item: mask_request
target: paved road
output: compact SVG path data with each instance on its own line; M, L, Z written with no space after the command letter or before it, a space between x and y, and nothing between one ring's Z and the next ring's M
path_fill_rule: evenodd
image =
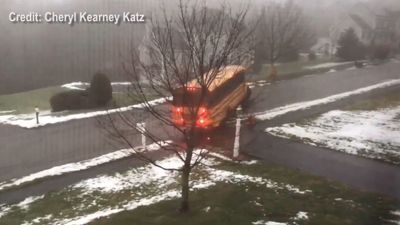
M390 63L363 69L347 70L331 73L327 73L322 76L319 74L305 76L297 79L287 80L282 81L274 85L271 85L265 88L258 89L254 91L253 96L258 96L250 110L250 112L258 112L269 109L292 103L307 101L321 98L340 93L345 92L364 87L379 83L385 80L392 79L400 79L400 63Z
M78 120L32 129L26 129L13 126L8 126L0 125L0 182L11 178L20 177L39 171L56 166L88 159L128 147L125 143L118 142L110 138L110 134L99 125L99 120L106 120L106 118L90 118L88 119ZM146 118L147 128L152 131L156 131L165 140L171 140L170 133L161 128L160 121L147 119ZM131 134L131 142L135 146L141 145L141 135ZM143 112L140 110L136 110L132 120L136 120Z
M373 96L383 95L388 92L395 93L400 93L400 84L398 86L350 98L326 105L312 108L302 111L289 113L279 118L261 123L251 130L245 128L242 132L242 148L247 154L261 159L265 162L271 162L291 168L296 169L332 180L339 181L362 190L381 193L387 195L400 199L400 167L395 165L352 155L328 149L308 145L295 141L276 137L264 132L267 127L276 126L285 123L293 122L331 110L350 105L355 101L367 99Z
M93 167L89 169L54 177L50 179L47 179L17 188L14 188L6 191L0 192L0 204L14 204L22 201L27 198L31 196L40 196L47 193L60 190L69 185L72 185L82 180L91 178L95 177L100 174L107 174L122 173L132 168L142 166L147 163L132 156L119 160ZM158 152L150 152L147 156L152 159L156 160L167 156L166 152L156 151Z
M261 159L265 162L270 162L288 167L294 169L298 169L305 172L335 181L339 181L364 191L375 192L394 197L400 200L400 167L377 161L351 155L327 149L323 149L289 140L277 138L265 133L257 132L249 145L245 147L247 154Z
M98 128L96 119L86 119L57 124L30 130L11 126L0 125L0 182L15 177L19 177L54 166L77 161L87 159L125 147L117 143L110 144L106 137L105 132ZM254 95L258 96L249 111L256 112L265 110L295 102L316 99L334 94L352 90L381 82L384 80L400 78L400 64L391 63L375 67L358 70L351 70L325 74L302 77L297 79L283 81L254 91ZM149 127L157 128L156 121L149 121ZM133 142L139 144L139 136ZM137 112L139 117L143 112ZM160 133L167 134L168 132L161 131Z
M0 125L0 181L22 176L58 165L87 159L125 147L119 143L111 143L107 139L107 134L98 127L96 118L63 123L30 130L17 127ZM316 99L343 92L379 83L385 80L400 78L400 64L392 63L375 67L358 70L351 70L303 77L296 79L283 81L273 85L255 90L254 95L259 96L255 99L255 103L248 111L257 112L296 102ZM155 121L148 121L150 127L167 137L170 133L159 128L159 124ZM305 112L291 115L292 119L297 117L301 118L302 113L306 116L309 112ZM262 150L265 143L257 142L255 148ZM139 136L133 136L133 142L139 144ZM258 156L265 158L267 153L264 153ZM139 117L144 112L136 111ZM264 133L253 135L257 138Z

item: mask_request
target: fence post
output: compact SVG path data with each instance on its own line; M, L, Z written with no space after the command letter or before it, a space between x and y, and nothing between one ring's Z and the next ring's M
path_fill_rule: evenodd
M241 107L238 107L236 111L237 116L236 123L236 128L234 144L233 153L233 158L235 158L239 157L240 139L241 120L241 111L242 111Z
M146 136L145 134L146 130L146 126L145 122L141 123L137 123L137 127L139 132L141 133L141 137L142 145L143 150L146 150Z
M39 115L40 111L38 107L35 107L36 122L36 124L39 124Z

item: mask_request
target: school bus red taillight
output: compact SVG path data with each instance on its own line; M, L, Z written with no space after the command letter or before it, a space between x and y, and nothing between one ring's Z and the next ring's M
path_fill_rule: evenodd
M211 121L209 117L209 113L207 108L205 107L201 107L198 109L198 113L196 119L196 121L188 121L186 120L192 116L186 114L190 113L182 107L173 106L172 111L172 118L175 124L179 126L183 126L187 125L189 126L194 122L197 127L202 128L208 128L211 123Z
M176 124L181 126L185 124L185 122L183 116L183 108L181 107L175 107L175 105L172 109L172 118L175 124Z
M207 127L210 123L208 112L207 108L203 107L201 107L198 112L198 118L196 122L196 126L202 128L203 128Z

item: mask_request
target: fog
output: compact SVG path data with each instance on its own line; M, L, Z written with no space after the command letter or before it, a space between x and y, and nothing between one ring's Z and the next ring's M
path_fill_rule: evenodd
M35 24L14 24L8 21L9 12L27 13L33 11L41 13L48 11L54 11L60 13L70 13L76 11L86 11L94 13L115 13L123 11L140 11L147 14L146 9L151 8L146 1L113 1L113 5L108 1L74 1L64 0L42 1L17 1L8 1L2 5L0 15L4 16L0 21L1 30L0 43L0 93L8 93L79 80L88 80L96 71L104 71L116 78L120 72L122 58L121 54L131 43L141 39L145 24L122 24L118 26L111 24L76 24L72 26L65 24L49 24L45 23Z
M160 5L160 1L150 0L40 0L31 1L24 0L3 0L0 9L0 25L1 29L0 42L0 94L10 93L74 81L86 81L97 71L104 71L114 79L123 79L121 75L121 65L123 58L132 43L136 44L140 42L144 34L145 24L141 23L135 24L122 24L118 26L111 24L76 24L72 26L64 24L15 24L8 21L8 14L13 11L20 13L54 11L60 13L70 13L76 11L87 11L93 13L120 13L125 11L142 12L147 16L157 14ZM379 8L384 6L393 9L400 9L400 0L293 0L298 4L302 6L306 14L311 20L316 33L318 37L324 37L329 35L329 28L337 18L360 2L367 2L369 6ZM254 12L269 1L263 0L255 0L251 2ZM221 2L216 0L210 0L206 3L213 8ZM228 1L234 7L244 3L239 0ZM163 1L167 7L171 7L176 3L169 1Z

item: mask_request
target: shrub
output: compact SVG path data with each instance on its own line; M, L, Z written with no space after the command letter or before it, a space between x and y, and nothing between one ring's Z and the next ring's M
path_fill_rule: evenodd
M89 90L89 95L90 99L94 105L99 106L105 106L112 98L112 88L111 83L107 76L101 73L96 73L92 78Z
M283 62L293 62L298 60L299 58L299 50L297 48L290 46L288 46L284 48L281 54L282 54L280 60L278 61Z
M308 55L308 59L309 61L313 61L316 60L317 57L316 56L315 52L310 52Z
M364 59L366 54L366 49L365 47L359 39L356 34L353 28L349 28L341 34L338 43L339 46L337 50L337 56L343 60L349 61L353 61L357 60Z
M360 68L359 69L364 67L364 63L363 62L355 61L354 64L356 68Z
M51 97L50 102L51 107L53 112L68 110L73 110L88 109L97 107L104 106L112 99L112 89L110 81L105 74L98 73L93 76L90 87L86 90L72 90L59 93Z
M88 93L87 91L75 90L70 90L72 91L67 91L56 94L50 98L50 104L53 112L68 110L73 110L86 109L91 107L91 105L88 97Z

